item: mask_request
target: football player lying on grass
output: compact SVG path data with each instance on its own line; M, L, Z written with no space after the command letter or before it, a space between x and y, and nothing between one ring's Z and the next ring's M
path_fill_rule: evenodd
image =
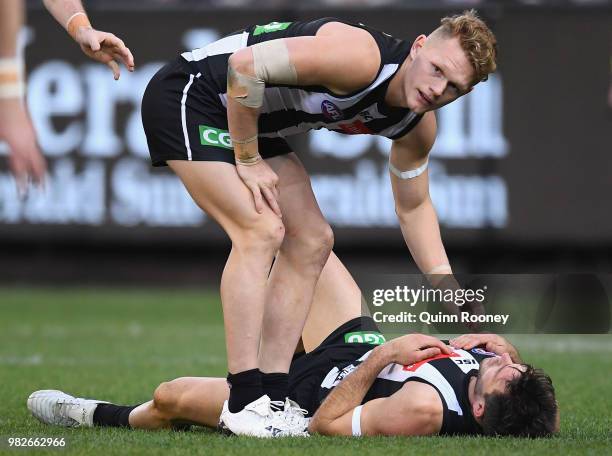
M335 259L327 265L331 270L317 286L315 300L302 335L305 352L295 356L290 369L290 392L292 399L308 408L300 412L311 417L308 432L329 435L454 435L477 434L539 437L552 435L558 428L558 409L551 379L542 371L522 362L517 350L503 337L492 334L472 334L460 336L445 343L431 336L411 334L386 342L371 317L361 317L361 293L351 276ZM142 429L184 428L193 425L216 427L229 391L225 378L182 377L159 385L150 401L136 406L122 406L96 400L76 398L56 390L34 391L27 401L27 406L35 417L45 423L66 426L119 426ZM252 405L253 410L265 417L272 429L286 429L294 417L279 413L285 404L261 402ZM294 423L302 423L301 416Z

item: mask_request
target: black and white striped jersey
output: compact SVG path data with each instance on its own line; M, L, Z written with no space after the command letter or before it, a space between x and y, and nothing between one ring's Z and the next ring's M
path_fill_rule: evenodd
M382 370L365 397L363 403L373 399L391 396L409 381L419 381L430 385L435 388L441 399L443 406L443 423L440 431L441 435L466 434L477 434L482 432L472 415L468 394L469 379L478 374L481 361L487 357L498 356L479 348L469 350L456 349L451 355L442 354L412 365L390 364ZM371 351L369 351L356 361L335 367L330 371L321 383L319 396L321 402L336 385L368 357Z
M371 84L357 92L342 96L334 94L323 86L302 86L266 85L263 104L259 120L259 137L284 137L316 129L324 128L346 134L373 134L395 139L402 137L412 129L422 117L406 108L389 107L384 100L389 82L409 54L411 43L393 37L360 24L349 24L367 30L377 42L381 57L381 63L377 76ZM227 65L229 57L235 51L263 41L300 36L313 36L323 24L334 21L343 22L333 18L324 18L308 22L275 22L265 25L255 25L225 37L204 47L181 54L196 73L201 73L200 79L206 86L207 94L216 99L225 108L227 100L226 95ZM337 71L351 71L339 67Z

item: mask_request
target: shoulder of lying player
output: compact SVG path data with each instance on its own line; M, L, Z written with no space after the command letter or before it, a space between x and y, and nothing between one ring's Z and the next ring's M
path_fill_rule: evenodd
M424 435L434 435L439 433L442 426L443 416L443 406L439 395L432 386L419 382L413 381L405 384L400 390L388 397L369 401L363 406L361 416L361 427L362 435L384 435L388 436L399 435L411 436Z

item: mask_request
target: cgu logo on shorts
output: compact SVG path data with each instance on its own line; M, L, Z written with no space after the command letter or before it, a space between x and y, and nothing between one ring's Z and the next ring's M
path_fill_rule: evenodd
M200 141L202 145L207 146L218 147L228 149L233 149L229 133L228 131L219 129L212 127L204 125L199 125L199 131Z
M354 332L348 333L344 335L344 339L345 343L364 343L368 344L379 345L385 343L386 341L385 337L381 333L377 332L360 331L358 332Z
M344 118L344 116L341 110L335 104L328 100L323 100L321 104L321 108L323 116L331 120L336 121L340 120Z

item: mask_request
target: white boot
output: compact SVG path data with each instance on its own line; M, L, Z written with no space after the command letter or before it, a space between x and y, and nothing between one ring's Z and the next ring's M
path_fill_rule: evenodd
M69 427L76 427L80 426L89 427L93 427L93 414L98 404L109 402L74 397L58 390L41 390L32 393L27 400L27 406L34 417L47 424Z
M222 432L239 435L253 436L263 438L285 437L304 434L304 427L299 434L296 430L298 426L293 418L289 419L287 413L282 408L282 403L271 402L267 394L247 405L240 411L236 413L230 413L228 406L228 401L225 401L220 419L219 428Z

